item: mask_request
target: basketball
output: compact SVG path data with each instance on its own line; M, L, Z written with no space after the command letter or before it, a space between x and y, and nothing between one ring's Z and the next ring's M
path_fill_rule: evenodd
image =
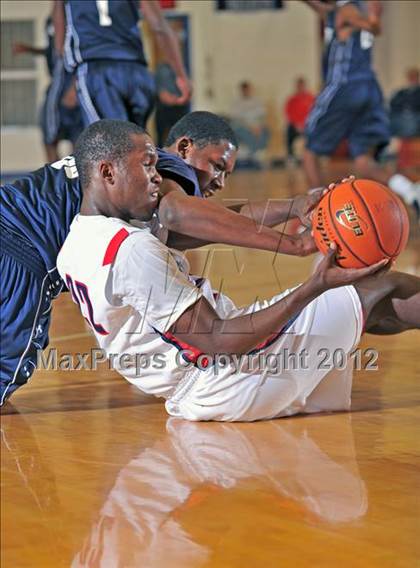
M313 232L315 242L321 253L325 254L331 242L335 242L337 246L337 263L344 268L362 268L373 264L385 258L395 260L407 244L409 229L409 220L405 207L397 196L387 187L375 181L364 179L358 179L340 184L324 196L314 210L313 219Z

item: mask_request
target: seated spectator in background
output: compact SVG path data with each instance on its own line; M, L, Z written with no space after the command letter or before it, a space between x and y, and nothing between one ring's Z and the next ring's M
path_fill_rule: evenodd
M164 147L167 136L172 126L176 123L186 114L190 112L190 101L183 104L179 104L179 98L181 94L176 82L177 77L171 65L166 62L164 53L156 43L155 49L157 56L157 63L155 71L155 79L157 96L155 117L156 121L157 141L159 147Z
M270 134L266 124L266 110L263 102L253 94L253 87L249 81L244 81L239 84L239 91L240 95L233 103L230 115L231 121L231 125L238 139L240 149L239 158L250 162L254 162L256 166L261 166L264 159L264 152L268 145Z
M392 95L390 102L390 109L391 131L392 135L401 138L405 138L420 137L420 70L417 68L412 68L407 71L406 77L408 85L404 88Z
M288 98L284 107L287 121L286 137L287 145L287 154L289 159L295 159L294 148L294 143L296 139L303 135L305 122L314 102L315 97L311 92L307 90L305 78L299 77L296 81L296 88L294 94Z

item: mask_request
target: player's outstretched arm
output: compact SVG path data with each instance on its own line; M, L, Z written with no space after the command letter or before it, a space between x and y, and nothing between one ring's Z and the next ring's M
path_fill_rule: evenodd
M34 46L24 43L23 43L18 42L13 44L12 49L14 55L24 54L25 53L29 53L35 56L42 55L40 56L45 56L46 54L46 48L38 48Z
M321 1L323 0L301 0L302 2L306 4L310 7L320 16L324 18L326 15L334 9L334 5L332 4L328 4L324 2Z
M257 224L253 219L239 214L217 204L201 198L187 196L177 183L166 178L161 187L161 198L159 208L159 215L161 223L170 231L205 241L205 243L221 243L300 256L305 256L313 253L316 249L313 239L309 234L296 236L290 236L279 232L269 227ZM184 243L184 248L188 248Z
M336 20L336 26L339 39L346 39L346 37L340 37L344 34L347 35L348 31L351 31L355 29L368 31L375 35L379 35L381 32L381 18L380 3L371 4L366 17L354 4L346 4L338 9Z
M65 36L65 25L66 27L64 5L63 0L54 0L52 15L52 19L54 28L54 40L55 48L58 54L63 55L64 50Z
M318 267L315 273L305 282L288 295L269 307L251 314L225 320L220 319L216 312L205 299L201 298L183 313L169 331L180 339L210 355L214 355L218 353L233 354L243 354L251 350L274 334L280 332L289 320L303 309L314 299L327 290L333 288L351 284L384 268L386 261L382 261L370 267L359 269L342 269L335 262L336 247L332 247Z
M172 104L184 104L190 99L192 89L183 64L181 53L177 39L164 16L157 0L139 0L140 9L159 45L173 69L176 75L176 82L181 94L179 97L174 97Z
M299 218L304 226L309 226L309 215L327 190L324 188L318 188L307 195L299 195L292 199L272 199L257 201L250 201L244 204L239 204L227 207L231 210L239 213L254 220L257 224L272 227L293 219Z

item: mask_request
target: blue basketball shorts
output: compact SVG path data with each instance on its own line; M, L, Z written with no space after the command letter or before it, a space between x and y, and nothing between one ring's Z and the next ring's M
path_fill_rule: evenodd
M44 144L54 144L62 140L69 140L74 144L83 129L83 124L81 110L79 104L71 108L63 105L61 101L63 96L71 85L73 80L73 76L65 71L61 60L58 60L55 66L52 81L46 92L40 115L40 124L42 132Z
M354 158L367 153L371 150L379 150L388 144L390 135L389 120L384 104L382 92L376 80L372 78L367 80L350 81L346 83L328 83L318 97L306 122L305 133L307 138L306 147L318 155L332 155L342 140L348 140L350 156Z
M81 64L77 69L77 87L79 100L82 111L83 121L85 126L104 118L128 120L144 127L155 103L155 86L154 77L144 65L133 61L91 61Z
M30 244L18 235L0 224L0 268L1 272L0 293L1 322L0 327L0 404L1 406L14 391L29 380L37 365L37 351L47 348L52 300L61 290L61 281L54 273L48 273L44 264Z

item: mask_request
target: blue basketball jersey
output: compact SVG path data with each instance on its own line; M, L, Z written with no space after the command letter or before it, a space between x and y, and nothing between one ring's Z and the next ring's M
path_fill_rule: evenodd
M0 204L1 220L11 231L24 238L34 248L34 254L40 256L48 271L55 268L57 255L68 233L71 222L80 209L82 195L78 175L73 157L68 157L53 164L47 165L19 179L12 183L8 183L1 187Z
M83 62L94 60L112 60L137 61L146 66L146 60L138 26L140 16L138 8L138 0L65 0L66 28L65 55L67 67L74 67Z
M178 156L161 149L158 149L158 155L157 170L163 178L171 179L180 185L189 196L203 197L201 193L197 176L194 168L187 164Z
M80 209L82 198L82 193L74 158L69 156L53 164L49 164L13 182L1 186L0 202L1 220L10 231L24 238L34 248L34 254L40 255L48 271L54 269L58 253L68 233L71 222ZM202 196L195 171L179 157L158 148L158 158L157 169L163 177L175 180L189 195Z
M362 0L338 0L336 4L336 8L328 14L324 31L325 50L323 56L323 76L326 83L342 83L354 80L369 79L375 77L372 67L372 49L374 41L373 34L365 30L357 30L353 32L347 41L343 42L338 39L336 31L336 15L338 10L346 4L352 4L356 6L358 10L364 13L367 4Z

